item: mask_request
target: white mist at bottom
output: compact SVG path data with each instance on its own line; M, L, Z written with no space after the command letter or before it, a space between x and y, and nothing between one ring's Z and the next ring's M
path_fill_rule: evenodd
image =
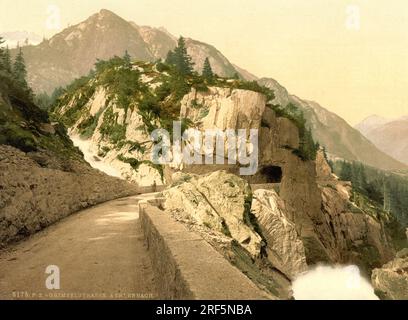
M370 282L361 275L358 267L353 265L347 266L327 266L319 265L300 275L295 279L292 285L293 295L296 300L378 300L379 298L374 294L374 290Z

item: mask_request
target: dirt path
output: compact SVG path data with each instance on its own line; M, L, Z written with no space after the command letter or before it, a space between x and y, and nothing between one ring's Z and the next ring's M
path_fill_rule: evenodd
M151 299L156 296L155 291L153 274L151 264L143 239L138 219L138 201L144 196L137 196L111 201L83 211L73 215L0 253L0 299L48 299L52 298L101 299ZM46 268L51 265L58 266L60 274L60 289L49 290L46 286L46 279L51 275L46 273ZM51 273L54 280L55 268Z

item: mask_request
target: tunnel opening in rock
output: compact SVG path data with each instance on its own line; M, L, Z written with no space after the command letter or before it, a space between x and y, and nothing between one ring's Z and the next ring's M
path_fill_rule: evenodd
M266 178L266 182L269 183L281 183L283 174L282 172L282 168L278 166L268 166L263 168L262 167L261 174Z

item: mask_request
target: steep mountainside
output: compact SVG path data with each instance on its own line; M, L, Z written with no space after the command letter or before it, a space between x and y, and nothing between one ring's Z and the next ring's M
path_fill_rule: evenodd
M31 100L29 93L25 90L21 89L14 81L7 77L0 74L0 144L4 144L12 146L26 152L48 152L65 159L82 160L82 154L74 147L65 132L65 128L57 123L51 124L47 113L36 106Z
M333 157L338 157L348 160L359 161L372 166L386 170L397 169L403 169L407 166L381 151L358 131L350 126L347 122L335 114L322 107L318 103L301 99L291 94L274 79L266 78L261 78L258 82L263 85L274 90L275 98L272 103L286 106L290 103L298 107L302 110L315 139L317 141L326 148L327 152Z
M406 117L394 120L386 120L373 123L368 123L367 119L355 127L380 150L406 164L408 164L408 118Z
M255 81L259 79L257 76L242 68L234 64L235 65L233 65L237 72L246 80L251 81Z
M153 61L161 58L165 58L169 50L174 49L178 39L162 28L155 28L139 26L134 23L126 21L108 10L102 10L83 22L65 29L48 40L44 41L36 46L23 46L23 51L27 65L29 82L35 92L50 91L59 86L64 86L76 78L85 75L90 71L97 59L106 60L116 55L122 57L126 49L134 60ZM215 72L221 76L231 76L236 72L233 66L217 49L210 45L191 39L186 39L188 51L196 65L196 70L201 71L205 58L208 56Z
M391 121L383 117L376 115L371 115L356 125L354 127L364 135L371 130L383 125Z

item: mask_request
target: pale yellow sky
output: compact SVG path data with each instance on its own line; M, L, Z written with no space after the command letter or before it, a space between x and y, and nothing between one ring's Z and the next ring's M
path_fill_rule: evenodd
M328 109L338 114L353 124L372 114L377 114L387 117L396 117L408 114L408 0L207 0L203 1L181 0L39 0L0 0L0 31L26 30L49 36L58 31L46 29L48 6L56 6L60 11L62 28L79 22L103 8L111 10L126 19L141 25L164 26L173 34L191 37L214 45L233 62L259 76L273 77L294 94L306 99L315 100Z

